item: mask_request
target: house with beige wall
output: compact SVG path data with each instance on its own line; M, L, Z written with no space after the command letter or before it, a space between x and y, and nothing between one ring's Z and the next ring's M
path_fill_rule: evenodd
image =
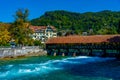
M49 26L30 26L30 28L33 32L34 33L30 36L35 40L39 40L43 43L48 39L53 37L57 37L57 32L55 27L53 26L47 25Z

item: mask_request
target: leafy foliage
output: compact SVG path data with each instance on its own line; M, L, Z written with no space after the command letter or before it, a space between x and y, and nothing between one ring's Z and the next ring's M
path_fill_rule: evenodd
M41 44L40 40L34 40L34 45L38 46L42 45Z
M15 21L13 23L9 24L0 22L0 46L8 46L9 44L9 47L11 43L15 41L15 44L20 45L40 45L41 43L40 41L36 41L32 39L30 35L33 33L31 29L30 31L29 25L30 27L30 23L28 21L29 10L28 9L22 10L24 9L18 9L15 14L14 17L15 17Z
M32 45L31 41L32 41L34 40L31 40L30 35L32 32L29 28L29 24L30 25L27 21L28 14L28 10L23 11L20 9L16 12L15 17L16 19L14 23L11 24L10 30L12 38L16 40L15 41L17 44L28 45L26 44L30 45L31 44ZM29 40L29 44L28 42Z
M28 21L29 11L28 9L23 10L25 9L18 9L16 12L16 14L14 16L17 22L17 20L24 20L22 21L27 22Z
M92 13L94 12L81 13L77 13L65 11L60 10L62 11L54 11L46 12L45 14L38 18L31 20L31 24L34 25L50 25L48 24L55 26L58 30L59 31L64 30L62 31L66 30L69 32L70 31L74 31L74 33L79 34L81 34L83 32L89 32L87 33L91 32L90 30L92 29L92 34L116 34L119 33L120 16L120 12L109 11L107 10L99 12L96 12ZM105 29L103 33L102 33L103 29Z
M9 31L8 33L8 29L10 25L9 24L1 23L0 24L0 47L1 45L4 46L7 44L9 44L10 38L11 38L10 33Z

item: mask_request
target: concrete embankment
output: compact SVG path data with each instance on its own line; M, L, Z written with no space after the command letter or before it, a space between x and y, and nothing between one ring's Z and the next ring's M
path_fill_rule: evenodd
M22 48L0 48L0 58L6 58L7 57L11 58L21 56L42 56L47 55L47 52L42 49L41 49L38 47L24 47Z

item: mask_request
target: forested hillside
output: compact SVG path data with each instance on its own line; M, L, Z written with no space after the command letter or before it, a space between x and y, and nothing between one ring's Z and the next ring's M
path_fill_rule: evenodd
M46 12L45 14L38 18L31 20L31 24L34 25L51 25L55 26L58 30L62 31L66 30L67 31L74 31L74 33L79 34L81 34L83 32L88 32L90 34L117 34L119 33L120 15L120 10L119 12L109 11L107 10L99 12L93 12L81 13L77 13L65 11L60 10L62 11L54 11Z

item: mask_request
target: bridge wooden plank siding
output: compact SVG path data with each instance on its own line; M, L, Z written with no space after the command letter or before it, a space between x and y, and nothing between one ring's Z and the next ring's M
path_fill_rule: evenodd
M48 39L48 41L46 41L46 49L49 55L54 55L52 54L56 53L56 55L62 55L63 52L66 55L87 55L92 56L96 55L95 52L96 51L100 51L97 53L101 53L98 55L106 57L104 56L119 57L120 57L120 35L94 35L90 36L69 36L59 37ZM109 52L111 51L112 53Z

